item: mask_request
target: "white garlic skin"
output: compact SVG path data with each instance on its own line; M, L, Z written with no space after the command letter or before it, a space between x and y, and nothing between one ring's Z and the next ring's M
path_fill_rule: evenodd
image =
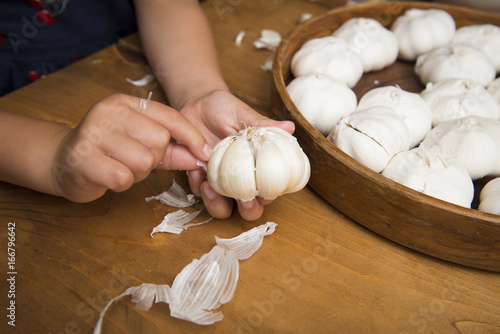
M500 70L500 57L498 56L500 53L500 27L492 24L479 24L475 25L463 26L457 30L451 42L452 44L467 43L476 47L485 53L493 64L498 73Z
M478 209L480 211L498 215L500 215L500 178L495 178L486 184L481 191L479 201L480 199L480 203Z
M363 65L360 58L346 41L340 38L332 36L323 37L312 39L303 44L301 48L294 54L291 60L291 70L294 76L297 77L313 73L320 73L327 74L346 84L351 88L355 86L363 74Z
M472 180L464 166L452 159L442 154L438 149L434 147L430 149L419 147L407 151L403 151L395 155L381 174L403 185L433 197L458 205L470 208L474 195L474 186Z
M467 169L471 178L475 180L488 175L500 175L500 122L490 119L477 116L468 116L459 119L443 122L428 133L421 145L428 148L435 146L442 152L448 156L455 158Z
M414 8L408 10L397 18L392 25L391 28L397 39L399 48L399 57L404 60L411 61L415 60L418 56L435 48L448 44L452 39L456 30L455 22L452 16L444 10L434 9L418 9Z
M500 119L500 105L493 95L482 85L472 80L460 79L449 79L434 83L429 83L426 87L420 94L424 101L428 104L432 111L433 115L432 125L436 126L443 122L473 115L498 120Z
M325 74L312 73L307 75L301 76L294 79L287 85L287 91L295 105L302 114L311 124L316 129L325 136L329 134L339 119L349 114L355 110L357 105L357 98L355 93L343 83Z
M356 111L341 119L334 128L327 138L331 142L344 152L367 167L377 172L381 172L387 165L390 159L398 152L409 149L410 137L410 131L406 125L393 110L387 107L377 106L367 109Z
M306 186L310 176L310 165L307 157L295 138L287 132L279 128L271 127L249 127L236 134L225 138L214 147L214 152L208 164L207 171L207 179L212 188L221 195L243 201L249 201L258 196L267 200L272 200L283 194L295 192Z
M353 49L360 57L363 64L364 72L374 71L382 69L392 64L396 61L398 54L398 43L396 37L393 32L386 28L378 21L374 19L361 17L359 18L352 18L345 22L331 34L334 36L339 37L345 40L351 45Z
M397 86L386 86L372 89L363 95L358 103L357 110L361 110L377 106L385 106L391 108L398 114L408 127L410 131L410 147L415 147L423 140L425 136L431 129L433 115L431 109L419 94L406 91Z
M496 73L494 66L485 53L473 46L466 44L449 44L432 50L419 56L416 61L414 70L419 77L421 82L425 85L430 82L437 82L448 79L457 78L467 79L475 81L484 86L485 86L495 79Z

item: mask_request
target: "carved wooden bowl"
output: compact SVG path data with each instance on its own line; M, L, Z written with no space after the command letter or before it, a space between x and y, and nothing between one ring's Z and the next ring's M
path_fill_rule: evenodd
M489 23L500 25L500 15L456 6L419 2L380 3L371 3L334 9L300 24L285 37L276 52L273 68L273 111L279 118L293 120L296 125L295 135L311 161L312 171L309 186L333 206L363 226L395 242L433 257L472 267L500 272L500 216L481 212L442 201L401 185L377 173L354 160L331 143L312 126L301 114L286 91L286 86L293 78L290 69L292 55L308 40L328 35L344 22L353 17L370 17L376 19L388 28L398 15L411 8L438 8L448 11L455 19L457 27L473 24ZM397 84L407 91L419 92L424 88L413 71L414 63L398 61L393 65L380 71L365 74L354 88L358 99L371 88ZM476 185L476 195L480 188L488 180L477 180Z

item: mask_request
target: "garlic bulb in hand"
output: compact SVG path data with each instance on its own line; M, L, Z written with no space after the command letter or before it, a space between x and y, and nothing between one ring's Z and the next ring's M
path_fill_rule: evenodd
M398 42L393 32L386 28L376 19L359 17L350 19L344 23L334 31L332 35L344 39L351 45L353 49L360 57L363 64L364 72L379 70L394 63L398 55Z
M356 108L357 102L357 98L354 92L343 83L333 78L326 74L319 74L313 73L307 75L301 76L294 79L287 85L287 91L295 105L302 114L311 124L316 129L325 136L329 134L339 119L353 112Z
M452 16L444 10L436 9L418 9L414 8L408 10L402 15L395 20L391 27L398 41L399 49L399 57L404 60L411 61L415 60L418 56L435 48L448 44L454 36L456 29L455 21Z
M432 125L436 126L443 122L473 115L498 120L500 119L500 105L494 97L485 87L474 81L465 79L447 79L434 84L430 82L420 94L423 100L428 104L432 111L433 115Z
M485 53L475 47L465 44L450 44L438 48L418 56L415 66L415 73L419 76L420 80L424 85L430 82L436 82L448 79L455 78L469 79L475 81L485 86L495 79L496 73L494 66Z
M327 138L331 142L341 150L369 168L377 172L381 172L387 165L390 159L398 152L409 149L410 137L410 132L407 126L393 110L387 107L378 106L367 109L356 111L347 116L343 117L337 124Z
M485 118L476 116L468 116L459 119L443 122L431 130L420 145L429 148L433 146L437 146L441 152L449 156L456 158L467 170L473 180L481 178L488 175L500 175L500 121Z
M310 166L309 161L294 137L282 129L271 127L249 127L236 134L225 138L214 147L214 152L208 164L207 171L207 179L212 188L221 195L243 201L253 200L257 195L266 200L272 200L283 194L295 192L303 188L308 182L310 175Z
M385 106L391 108L400 116L410 130L410 147L414 147L420 143L428 132L431 130L432 118L433 117L431 109L419 94L405 91L398 86L386 86L372 89L363 95L358 103L357 110L361 110L377 106Z
M495 178L487 183L483 188L480 194L480 203L478 209L480 211L500 215L500 178Z
M350 88L354 87L363 74L363 65L360 58L346 41L340 38L332 36L327 36L308 40L293 56L291 62L291 69L294 76L297 77L312 73L322 73L327 74L342 82L347 84Z
M433 197L455 204L470 208L474 195L474 186L472 180L464 166L441 153L437 147L426 148L424 147L418 147L407 151L403 151L395 155L381 174L403 185Z
M485 53L493 64L498 73L500 70L500 57L497 56L500 54L500 27L490 24L479 24L475 25L463 26L457 30L451 42L452 44L467 43L476 47Z

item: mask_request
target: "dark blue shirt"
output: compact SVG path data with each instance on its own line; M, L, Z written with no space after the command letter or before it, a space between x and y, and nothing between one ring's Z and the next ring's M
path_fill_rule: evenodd
M120 38L136 31L135 15L132 0L0 0L0 96L25 85L93 53L115 42Z

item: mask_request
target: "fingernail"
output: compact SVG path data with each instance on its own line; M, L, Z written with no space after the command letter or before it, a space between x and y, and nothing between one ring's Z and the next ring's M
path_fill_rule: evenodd
M193 170L189 172L189 175L193 182L198 182L202 180L202 174L201 170Z
M203 192L204 192L205 197L209 199L214 199L217 195L217 193L210 187L205 187Z
M206 161L208 161L211 156L213 152L212 148L207 144L205 144L205 145L202 152L204 156Z
M242 201L240 202L242 207L246 209L249 209L253 207L254 206L254 202L256 201L252 200L249 200L251 201Z

